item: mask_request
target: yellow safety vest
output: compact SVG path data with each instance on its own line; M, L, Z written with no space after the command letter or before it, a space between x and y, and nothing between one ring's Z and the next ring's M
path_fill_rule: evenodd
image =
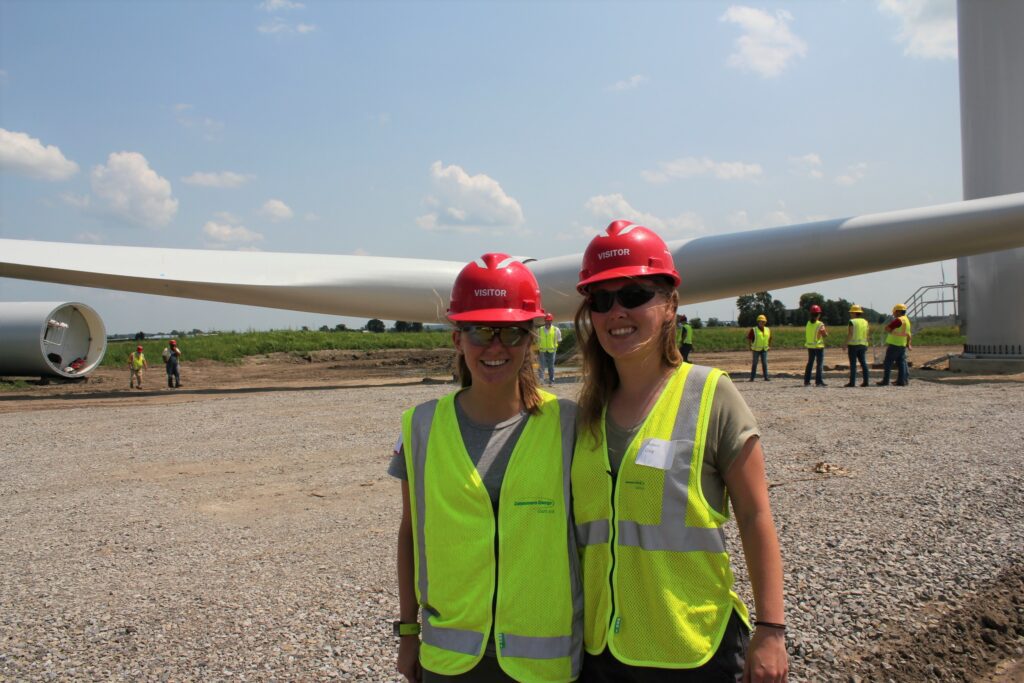
M733 578L721 528L728 519L708 504L699 489L709 416L721 370L683 363L667 384L625 454L615 483L610 475L604 416L601 425L602 441L598 445L587 432L579 436L571 469L577 541L581 547L585 607L584 645L588 653L599 654L608 646L616 658L629 665L668 668L696 668L710 660L719 646L733 609L747 622L749 612L732 589Z
M569 477L574 439L575 405L542 391L540 414L530 416L510 456L496 516L488 492L461 439L454 404L455 393L403 413L403 448L407 467L414 538L415 592L423 613L420 663L431 672L452 676L470 671L482 658L493 625L500 667L516 680L541 683L574 681L581 666L582 594L578 572L578 554L569 523Z
M907 346L911 333L911 324L909 318L904 315L897 318L902 322L900 326L889 332L886 338L886 344L903 347Z
M679 335L679 343L693 344L693 330L692 325L688 323L683 323ZM685 334L682 333L685 331Z
M819 337L817 333L820 328L825 326L819 319L818 321L808 321L805 327L805 348L825 348L825 342L823 337Z
M131 362L132 368L138 370L143 368L145 361L145 357L143 353L133 352L131 355Z
M755 326L752 329L754 336L754 340L751 346L751 351L767 351L769 348L771 336L770 328L766 326L763 331L759 327Z
M848 343L849 346L866 346L868 343L868 321L862 318L851 318L850 323L854 329L850 340Z
M553 352L557 350L557 332L555 327L553 324L549 330L546 326L541 327L538 332L538 346L540 351L545 352Z

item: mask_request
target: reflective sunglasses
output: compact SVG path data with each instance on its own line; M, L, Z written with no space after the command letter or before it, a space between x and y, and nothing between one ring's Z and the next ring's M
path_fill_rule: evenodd
M611 310L616 300L626 309L632 309L647 303L657 294L659 290L643 286L639 284L629 284L615 291L607 290L595 290L590 292L588 298L588 304L590 311L598 313L605 313Z
M507 347L513 347L518 346L531 336L531 331L517 326L498 327L477 325L468 325L458 328L461 332L474 346L485 347L490 345L496 336L501 344Z

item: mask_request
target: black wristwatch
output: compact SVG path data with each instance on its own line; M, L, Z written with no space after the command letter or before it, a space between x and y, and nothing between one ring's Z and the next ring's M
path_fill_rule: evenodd
M393 621L393 632L396 637L409 636L415 636L420 634L421 630L420 624L417 622L412 622L410 623L398 621Z

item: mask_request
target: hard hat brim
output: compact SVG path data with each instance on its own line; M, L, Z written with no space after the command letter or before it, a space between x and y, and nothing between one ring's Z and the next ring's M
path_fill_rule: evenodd
M608 269L581 281L577 285L577 291L581 294L585 294L589 285L599 282L621 278L650 277L659 276L671 278L674 287L678 287L681 281L680 276L674 270L659 268L652 268L645 266L624 266L619 268Z
M478 323L499 322L520 322L531 321L539 318L542 319L547 314L543 311L525 311L514 309L497 308L499 309L480 309L447 315L448 320L454 322L474 322Z

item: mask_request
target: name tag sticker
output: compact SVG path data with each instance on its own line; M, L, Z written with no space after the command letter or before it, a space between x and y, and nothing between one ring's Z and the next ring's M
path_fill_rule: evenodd
M641 444L636 459L636 464L655 468L663 470L667 470L671 468L674 457L671 441L656 439L649 439Z

